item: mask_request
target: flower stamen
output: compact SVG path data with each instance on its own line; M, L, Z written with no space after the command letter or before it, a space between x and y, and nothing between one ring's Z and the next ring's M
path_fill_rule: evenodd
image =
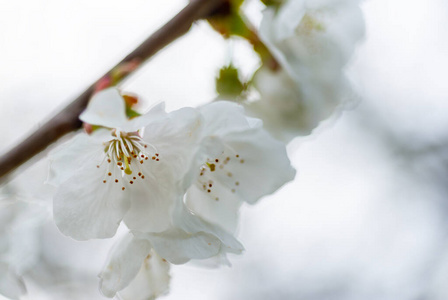
M236 179L234 175L237 165L244 164L245 160L237 153L236 153L230 149L229 150L235 154L228 156L224 153L218 157L213 159L208 158L206 162L200 167L200 171L197 183L199 189L208 194L210 198L219 201L219 195L217 194L218 190L215 189L213 179L216 179L217 175L220 179L221 185L227 189L232 193L236 193L237 189L240 188L241 182Z
M138 134L138 132L121 132L115 129L112 133L113 138L109 141L105 143L105 155L103 162L106 160L110 164L107 168L106 175L105 177L112 177L111 180L118 184L120 174L123 178L123 182L129 182L131 185L139 177L144 180L143 172L138 163L143 164L151 155L148 150L150 149L154 151L153 155L157 157L159 156L156 149L153 145L146 143ZM133 170L139 173L138 177L134 176L125 181L125 176L133 174ZM115 170L118 169L120 173L116 174ZM103 178L104 181L107 178Z

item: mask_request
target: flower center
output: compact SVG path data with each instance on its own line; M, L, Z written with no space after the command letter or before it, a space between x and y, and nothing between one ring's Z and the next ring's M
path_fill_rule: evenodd
M124 183L134 184L134 180L146 178L140 165L142 165L151 158L154 161L159 161L159 155L157 152L155 147L143 141L137 132L129 132L129 133L117 131L112 132L113 139L105 143L105 159L108 164L106 175L103 181L106 184L108 177L117 183L122 179ZM153 155L149 154L151 150L155 154ZM123 186L121 190L125 190L125 186Z
M298 34L302 35L309 36L313 33L313 31L319 32L320 31L325 31L325 29L324 24L320 23L317 17L313 16L309 14L305 14L296 30Z
M231 193L236 193L236 191L240 185L240 181L235 178L234 172L238 170L238 165L242 166L246 162L238 153L227 155L223 154L214 159L207 159L207 161L200 169L199 177L197 183L202 191L208 194L213 199L216 201L220 201L219 192L214 190L214 181L220 181L221 186L231 191Z

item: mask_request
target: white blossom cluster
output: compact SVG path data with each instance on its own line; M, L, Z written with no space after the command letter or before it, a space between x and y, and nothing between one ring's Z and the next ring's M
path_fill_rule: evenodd
M162 103L144 115L130 119L125 115L125 102L117 89L109 88L95 95L91 100L86 110L80 117L82 121L101 127L90 134L80 133L71 140L50 153L51 169L49 183L57 186L53 208L55 221L61 232L78 240L97 238L113 237L122 221L131 232L114 250L100 275L102 293L110 298L141 276L169 278L167 274L152 274L152 272L167 273L169 269L168 263L181 264L193 259L206 259L215 258L222 263L227 263L226 253L241 253L244 247L234 236L239 208L243 202L252 204L262 197L272 193L284 184L294 178L295 172L289 162L284 144L272 138L263 130L261 121L244 116L242 105L226 102L215 102L196 109L187 107L167 114ZM159 294L158 287L152 287L151 292Z

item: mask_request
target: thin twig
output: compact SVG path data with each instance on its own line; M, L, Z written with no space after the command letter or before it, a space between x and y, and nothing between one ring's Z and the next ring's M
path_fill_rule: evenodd
M45 149L64 135L81 128L82 124L78 118L80 114L85 108L95 89L95 86L100 79L89 87L77 98L38 129L27 137L18 145L5 154L0 159L0 182L4 181L7 175L24 163ZM178 38L187 32L195 21L206 17L213 13L220 6L227 0L192 0L189 4L172 19L153 34L119 63L101 78L108 76L116 69L120 66L127 63L137 61L141 62L148 59L164 47ZM124 74L121 80L125 78L129 74Z

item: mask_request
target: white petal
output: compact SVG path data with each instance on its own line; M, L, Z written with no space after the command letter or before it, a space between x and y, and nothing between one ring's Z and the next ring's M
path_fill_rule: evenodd
M203 116L205 125L205 135L209 135L220 136L224 135L228 133L246 129L250 127L249 123L244 114L244 110L243 106L232 102L224 101L218 101L203 106L199 109Z
M119 224L128 209L130 205L126 192L121 190L122 186L113 182L113 176L107 176L107 163L101 164L100 168L97 168L97 161L93 160L85 161L83 168L75 172L73 176L62 184L61 184L54 197L54 219L61 232L78 240L85 240L93 238L107 238L114 235ZM102 182L106 179L106 183Z
M129 234L115 246L111 253L105 266L99 276L101 278L100 285L100 289L103 294L108 297L114 297L116 293L129 285L137 275L145 259L149 255L151 248L151 244L147 240L135 238L132 234Z
M227 256L227 253L223 247L220 252L216 255L207 259L199 260L193 260L189 263L192 265L208 268L216 268L220 267L224 265L225 266L231 267L232 265Z
M202 123L201 115L194 109L185 108L169 114L167 119L160 119L149 124L145 129L145 141L157 148L159 161L149 161L142 164L142 172L145 177L144 181L138 180L130 189L131 208L125 217L125 221L129 229L144 232L160 232L166 230L171 223L170 214L173 204L184 192L181 188L181 182L185 177L184 175L190 167L198 145L198 141L202 128Z
M166 230L171 224L171 218L169 218L173 203L173 198L178 195L173 192L175 188L172 181L163 182L164 172L155 175L163 178L152 177L145 172L145 180L138 180L132 185L128 187L128 196L131 203L130 208L124 218L124 221L129 229L147 232L160 232Z
M181 228L185 231L191 234L199 233L203 232L214 236L218 238L222 243L221 248L228 252L235 253L241 253L244 249L241 243L230 233L218 226L207 221L203 219L199 216L193 214L183 205L177 204L173 213L174 217L174 222L176 227Z
M167 293L169 289L170 279L169 271L170 269L170 265L166 260L162 258L152 249L150 253L145 259L139 272L129 286L119 292L119 298L122 300L148 300L156 298Z
M104 147L101 143L111 137L109 130L100 129L89 135L85 133L79 133L71 139L53 150L49 153L50 167L49 175L46 182L55 186L58 186L69 178L88 161L100 157L104 154Z
M13 222L11 222L7 228L10 230L8 238L9 248L9 261L12 266L14 266L14 270L19 274L23 274L32 268L39 261L40 249L40 232L44 223L48 221L50 216L45 207L39 205L22 203L18 202L16 206L16 210Z
M182 190L186 191L189 187L197 181L200 170L207 161L211 158L219 156L224 150L224 146L220 137L214 136L206 136L202 138L200 143L196 149L196 153L191 155L191 162L187 172L186 172L181 184Z
M152 122L159 122L165 119L169 116L165 111L165 103L160 103L152 108L146 113L140 116L132 118L121 125L120 130L128 132L132 132L136 131L145 127Z
M40 239L40 232L42 223L48 220L49 216L46 207L34 204L27 203L19 201L14 201L15 195L9 195L11 203L2 203L0 209L0 256L3 260L9 267L9 275L0 270L0 276L4 275L3 281L7 279L18 278L16 275L22 275L35 266L39 259ZM15 185L8 183L7 187L11 187L14 189Z
M285 4L281 6L280 10L276 13L274 9L268 9L264 12L262 22L260 25L260 35L263 40L267 40L272 43L280 41L294 34L296 28L300 22L306 11L305 0L288 0Z
M212 257L222 252L241 253L243 246L229 233L215 225L209 223L190 213L183 204L179 203L174 206L173 218L174 227L164 232L158 233L149 233L133 232L138 238L145 238L149 240L158 254L173 264L181 264L193 259L204 259Z
M258 118L246 117L248 123L251 128L259 128L263 127L263 122L262 120Z
M125 101L116 88L112 87L101 91L95 94L90 101L85 111L80 115L80 119L84 122L91 124L112 128L119 128L128 121L125 112Z
M142 234L141 236L150 240L154 248L159 255L174 264L182 264L192 259L202 259L211 257L217 255L221 247L221 241L213 235L202 232L191 234L179 229L172 229L159 234Z
M311 93L307 93L301 88L301 84L293 80L289 74L283 70L273 71L266 67L262 67L256 73L254 77L254 84L260 94L260 100L247 103L246 107L248 114L255 116L262 119L264 128L267 130L276 138L287 143L293 138L299 135L309 134L321 121L329 117L334 112L336 107L341 103L341 97L337 96L335 92L323 87L324 83L314 83ZM334 96L323 94L332 92ZM311 89L311 85L308 85L307 91Z
M203 129L203 120L201 115L196 109L190 108L183 108L168 114L168 119L160 119L155 122L151 122L145 129L145 133L144 140L156 146L161 156L164 155L166 163L170 163L169 167L180 169L190 163L189 157L188 155L194 152L198 140Z
M210 222L218 225L229 232L235 232L238 224L238 212L242 202L238 196L232 192L227 186L223 186L221 182L215 181L213 185L213 193L208 193L204 191L200 183L198 183L189 188L186 197L186 205L197 215Z
M168 119L162 119L155 122L151 122L145 129L145 133L144 140L149 143L157 147L160 157L160 162L155 164L152 171L155 177L160 172L167 168L172 176L163 176L162 180L178 180L184 177L186 170L191 164L193 155L197 152L199 139L202 137L202 133L204 122L201 115L196 109L190 108L185 108L172 112L168 115Z
M9 269L8 264L4 263L5 262L0 262L0 294L14 300L19 300L21 295L26 294L26 289L24 284L21 278L12 273Z

